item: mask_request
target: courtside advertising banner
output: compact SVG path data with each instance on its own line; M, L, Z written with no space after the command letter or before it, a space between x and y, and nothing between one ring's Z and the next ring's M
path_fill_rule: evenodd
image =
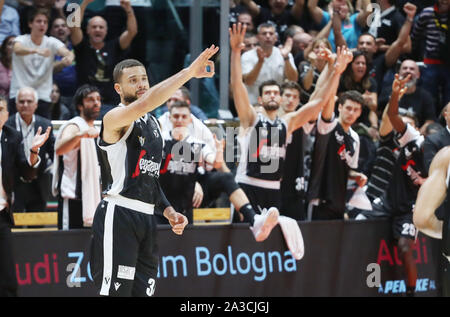
M403 296L406 291L403 264L399 257L399 253L390 233L390 222L383 220L366 220L362 221L331 221L299 222L305 245L305 254L301 260L295 260L286 246L281 229L278 225L266 241L257 243L247 225L237 224L226 226L188 226L182 236L177 236L166 226L158 228L159 254L159 270L154 297L282 297L319 296ZM89 267L89 251L91 235L89 230L13 232L16 263L16 274L19 287L19 296L58 297L75 296L97 296ZM416 296L440 296L438 271L440 262L439 241L419 234L413 252L418 271L418 278L416 286Z

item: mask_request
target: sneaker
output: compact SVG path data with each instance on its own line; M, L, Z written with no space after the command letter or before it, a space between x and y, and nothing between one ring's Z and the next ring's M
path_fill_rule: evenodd
M272 207L267 210L264 209L260 215L258 213L254 217L254 223L252 227L250 227L254 235L256 241L259 242L263 241L269 236L272 229L276 226L278 222L279 212L277 208Z

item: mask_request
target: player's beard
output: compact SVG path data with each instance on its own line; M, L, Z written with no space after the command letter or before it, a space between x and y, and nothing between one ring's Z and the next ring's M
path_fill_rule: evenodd
M90 109L85 109L83 113L84 116L87 120L88 121L96 120L100 113L99 111L94 111Z
M263 108L267 111L271 111L278 110L280 106L280 104L275 102L267 102L269 103L263 104Z
M138 99L138 97L135 93L135 95L128 94L124 94L123 97L123 101L124 99L125 104L130 104Z

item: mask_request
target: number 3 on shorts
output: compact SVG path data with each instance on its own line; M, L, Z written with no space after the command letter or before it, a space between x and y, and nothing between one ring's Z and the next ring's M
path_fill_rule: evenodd
M151 278L148 281L149 286L146 290L147 297L148 296L153 296L155 289L156 282L155 279Z
M414 225L414 224L409 223L405 223L402 225L403 229L401 233L402 235L406 235L413 236L414 238L416 229Z

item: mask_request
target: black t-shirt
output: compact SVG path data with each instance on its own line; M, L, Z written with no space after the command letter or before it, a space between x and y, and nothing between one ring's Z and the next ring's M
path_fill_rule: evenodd
M401 28L405 21L405 17L398 9L394 9L394 10L390 12L385 16L381 18L381 26L377 28L377 38L383 38L386 40L385 44L390 45L397 39L399 33ZM366 27L366 32L368 29Z
M410 94L405 93L399 102L399 107L412 112L415 114L419 122L419 126L422 126L426 120L431 120L436 121L436 112L435 105L433 101L433 98L429 92L418 86L417 86L415 91ZM377 111L382 112L386 106L389 100L392 90L390 87L385 87L382 92L378 100L378 107Z
M168 200L177 211L186 215L193 208L192 203L195 186L198 176L198 168L202 149L205 144L201 142L195 142L189 137L184 140L178 141L171 138L165 138L164 148L159 180L162 188Z
M102 98L103 103L108 104L116 104L120 102L120 98L113 88L114 83L113 78L113 71L116 64L123 58L126 51L122 50L119 42L119 38L107 41L102 49L98 50L95 49L90 45L88 36L84 36L82 42L75 46L76 63L78 80L78 85L91 84L99 88Z

